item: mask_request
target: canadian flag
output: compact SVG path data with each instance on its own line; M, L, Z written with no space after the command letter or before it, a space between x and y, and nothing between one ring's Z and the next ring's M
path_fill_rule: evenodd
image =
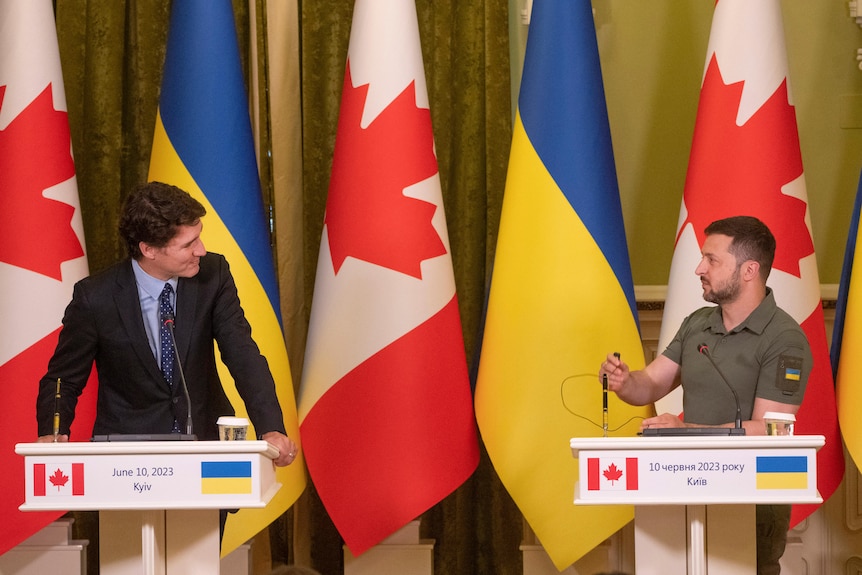
M355 4L326 211L299 400L300 431L309 472L327 512L352 553L357 556L427 510L463 483L477 466L479 456L477 435L423 66L416 10L412 0L358 0Z
M4 430L0 437L0 465L4 471L4 486L0 495L0 555L61 515L63 511L19 512L25 490L25 469L14 449L15 443L35 441L37 432L35 413L37 386L55 346L65 308L71 298L74 284L89 273L83 231L52 1L48 0L0 0L0 295L0 377L4 394ZM77 403L72 439L89 439L95 415L96 386L92 380Z
M600 458L588 458L587 463L588 472L587 477L589 491L629 491L638 489L638 459L621 457L604 457Z
M85 495L84 486L84 463L53 463L49 465L42 463L34 463L33 468L33 496L81 496Z
M757 217L770 228L778 244L768 284L774 291L776 303L800 323L808 339L815 362L797 418L796 434L825 435L827 444L818 452L818 490L826 501L840 484L844 470L843 449L839 433L834 388L827 345L818 274L797 125L789 79L780 2L776 0L718 0L715 7L686 181L658 346L662 350L670 342L684 317L704 305L701 286L694 272L700 260L705 228L712 221L741 214ZM655 405L658 412L681 412L681 393L675 393ZM818 504L793 505L792 527L815 510Z

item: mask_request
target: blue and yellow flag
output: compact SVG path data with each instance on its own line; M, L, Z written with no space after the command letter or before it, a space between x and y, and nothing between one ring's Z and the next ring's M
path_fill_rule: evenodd
M804 456L756 456L756 490L803 490L808 488L808 458Z
M201 462L201 494L251 494L253 490L252 462L248 461L207 461Z
M855 366L862 351L862 273L853 273L854 268L862 269L859 239L858 240L860 213L862 209L862 173L860 179L850 224L838 297L831 346L831 360L836 383L836 400L840 430L846 447L857 467L862 466L862 423L859 419L858 411L862 401L862 389Z
M535 3L533 7L489 299L474 407L482 436L495 470L559 570L576 561L634 517L631 506L575 506L573 502L578 470L568 442L573 437L602 436L602 387L598 379L599 366L609 352L619 352L632 369L643 368L644 361L608 121L595 29L589 0L555 0ZM641 418L652 414L651 408L633 408L610 394L608 412L610 435L636 435Z
M295 401L280 315L278 289L269 238L269 223L264 211L231 0L185 0L173 4L149 176L149 180L170 183L187 191L205 206L207 214L202 238L208 250L225 255L230 264L245 313L261 352L267 359L275 381L288 435L297 441L299 437ZM277 479L283 486L265 509L244 509L229 516L222 542L222 554L225 555L255 535L290 507L305 487L305 469L300 450L298 460L289 466L277 469ZM219 374L238 416L247 414L226 367L219 364Z

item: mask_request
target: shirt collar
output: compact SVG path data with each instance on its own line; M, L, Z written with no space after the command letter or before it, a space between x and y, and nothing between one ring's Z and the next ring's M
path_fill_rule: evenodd
M730 331L733 332L739 332L746 329L757 334L761 334L773 317L777 307L772 289L767 286L765 298L746 319ZM716 305L710 318L709 327L710 331L714 333L723 334L727 333L723 323L721 311L720 307Z
M133 259L132 262L132 267L137 284L142 291L154 299L158 300L164 287L165 283L170 283L176 294L178 278L173 277L166 281L158 279L146 273L140 265L138 261Z

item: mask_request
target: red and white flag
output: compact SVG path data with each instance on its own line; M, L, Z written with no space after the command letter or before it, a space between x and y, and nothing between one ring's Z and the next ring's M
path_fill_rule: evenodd
M48 465L36 462L33 466L33 497L39 497L43 496L54 497L81 496L85 495L84 463L52 463Z
M587 486L589 491L638 491L638 459L633 457L601 457L601 458L587 458Z
M311 478L328 513L352 553L358 555L424 512L458 487L472 474L478 462L478 443L431 122L415 7L412 0L358 0L355 4L327 204L298 407L303 448Z
M4 486L0 500L0 555L58 517L63 512L18 512L18 507L24 500L24 462L14 451L15 443L35 441L37 433L35 410L38 385L57 340L64 310L71 297L74 283L87 275L88 271L52 2L48 0L0 0L0 295L0 379L4 389L3 430L0 439L0 466L4 471ZM78 404L73 437L86 440L90 438L95 408L95 385L91 385Z
M705 227L713 221L738 214L757 217L769 227L777 239L776 256L768 284L773 288L777 303L802 325L812 349L814 364L796 424L796 433L825 435L827 444L818 452L818 489L825 501L835 491L844 474L843 450L838 428L834 389L826 338L819 283L796 119L789 81L780 0L719 0L715 7L696 122L658 348L663 349L674 336L683 318L704 304L702 290L694 272L700 260ZM677 394L656 406L658 412L681 412L681 396ZM794 505L792 520L793 526L813 512L818 505Z

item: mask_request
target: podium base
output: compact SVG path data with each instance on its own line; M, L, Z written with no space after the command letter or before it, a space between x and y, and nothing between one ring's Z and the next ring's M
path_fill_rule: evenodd
M100 571L101 575L137 575L142 574L187 575L212 575L220 573L219 548L219 511L215 509L200 509L192 510L176 509L172 510L105 510L99 511Z
M756 555L754 519L754 505L711 505L659 506L643 505L635 507L635 572L639 575L665 575L669 573L692 575L754 575L756 571Z

